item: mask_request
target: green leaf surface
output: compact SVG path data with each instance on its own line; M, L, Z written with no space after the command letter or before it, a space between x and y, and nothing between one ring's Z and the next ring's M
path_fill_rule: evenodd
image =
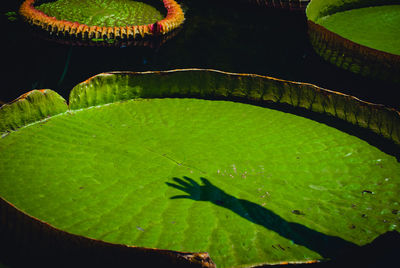
M311 43L317 53L326 60L340 68L362 75L386 81L399 82L400 72L400 42L399 44L400 36L400 6L398 0L312 0L308 6L306 11L308 22L308 31Z
M6 104L0 107L0 134L4 134L8 131L13 130L26 125L66 111L68 108L65 99L61 97L58 93L48 89L42 90L33 90L23 95L13 102L9 104Z
M331 15L335 13L353 9L360 8L375 6L386 5L391 5L398 4L398 0L311 0L309 5L308 5L306 10L307 18L315 22L318 19L325 16Z
M55 17L59 20L63 20L82 23L91 26L114 27L133 25L143 25L152 24L164 18L162 12L154 6L144 1L118 0L91 0L87 1L75 0L59 0L42 4L36 7L39 10L50 16Z
M400 5L385 5L348 10L319 18L316 22L329 30L338 34L341 36L359 44L379 50L394 54L400 55Z
M109 242L182 251L207 251L218 267L241 266L288 261L303 261L326 258L334 258L344 251L367 243L386 231L396 229L399 222L400 165L396 159L358 138L312 120L268 108L234 102L191 99L142 99L130 100L134 95L127 96L122 83L114 103L108 104L107 96L93 101L97 106L85 105L84 98L99 98L101 94L84 96L76 89L71 96L77 110L71 110L37 123L19 129L0 139L0 195L25 212L65 231Z

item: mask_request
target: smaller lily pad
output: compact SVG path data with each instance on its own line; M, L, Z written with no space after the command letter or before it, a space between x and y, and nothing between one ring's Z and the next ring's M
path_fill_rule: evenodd
M153 24L158 21L163 19L166 16L159 10L153 6L141 1L123 0L113 0L109 1L101 0L92 0L88 1L74 0L57 0L57 1L46 3L36 6L36 8L49 16L54 17L59 20L62 20L81 23L89 26L112 27Z
M327 29L340 35L341 36L359 44L389 53L400 55L400 5L386 5L382 6L378 6L355 9L335 13L318 19L315 23L322 25Z
M161 1L149 0L142 1L120 0L97 0L83 1L73 0L69 1L65 0L58 0L35 5L36 0L27 0L20 6L20 13L25 19L29 23L51 34L60 35L66 38L75 38L81 40L94 39L102 39L106 36L108 40L115 39L137 39L146 37L161 36L169 33L180 26L184 20L183 12L180 6L173 0L165 0Z
M400 84L400 6L398 1L390 0L312 0L307 9L307 15L311 42L316 52L326 60L342 68L358 74L391 81Z

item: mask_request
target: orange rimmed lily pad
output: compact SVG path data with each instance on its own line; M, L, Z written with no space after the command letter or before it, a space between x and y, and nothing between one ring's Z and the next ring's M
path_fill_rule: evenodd
M100 39L104 38L113 39L134 39L140 37L164 35L179 27L184 22L184 15L182 9L174 0L152 1L141 1L119 0L111 0L107 1L103 0L81 1L69 1L59 0L47 3L43 3L37 6L35 4L36 0L27 0L20 6L20 14L25 18L27 22L48 32L55 34L61 34L80 39ZM152 3L159 4L157 8Z

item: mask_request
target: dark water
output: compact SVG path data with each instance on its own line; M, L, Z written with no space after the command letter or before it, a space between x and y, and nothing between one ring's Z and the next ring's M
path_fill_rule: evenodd
M35 88L51 88L66 98L73 86L96 74L107 71L128 70L132 71L161 70L196 67L218 69L224 71L261 74L289 80L307 82L330 89L350 94L371 102L380 103L399 109L400 105L396 96L400 86L380 81L365 78L340 69L322 60L313 51L308 40L305 14L257 7L233 2L240 1L206 0L179 0L185 10L186 20L182 29L174 37L158 48L142 47L109 48L105 47L80 47L61 44L38 37L20 20L10 22L5 14L8 11L16 11L23 0L7 1L2 12L2 19L3 30L1 39L3 47L1 54L3 68L1 80L2 84L0 95L0 101L9 102L25 92Z

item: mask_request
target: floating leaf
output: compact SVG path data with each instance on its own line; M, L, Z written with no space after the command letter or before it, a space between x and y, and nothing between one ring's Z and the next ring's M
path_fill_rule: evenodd
M311 42L317 52L325 59L341 68L363 75L375 77L400 83L400 9L399 1L391 0L314 0L307 6L307 13Z
M400 193L400 165L394 156L385 153L361 139L324 124L293 114L260 106L223 100L209 100L190 98L166 98L173 96L233 96L253 96L262 90L255 85L268 85L264 97L270 91L281 90L280 99L286 99L286 89L293 93L295 88L308 86L264 77L230 74L213 71L186 70L180 71L137 73L109 73L96 76L76 86L70 96L70 109L59 114L11 132L0 140L0 195L25 213L70 233L112 243L187 252L208 252L218 267L247 266L267 263L296 262L334 258L370 242L378 235L397 228L397 213L380 213L386 209L399 210L398 204L394 205Z

